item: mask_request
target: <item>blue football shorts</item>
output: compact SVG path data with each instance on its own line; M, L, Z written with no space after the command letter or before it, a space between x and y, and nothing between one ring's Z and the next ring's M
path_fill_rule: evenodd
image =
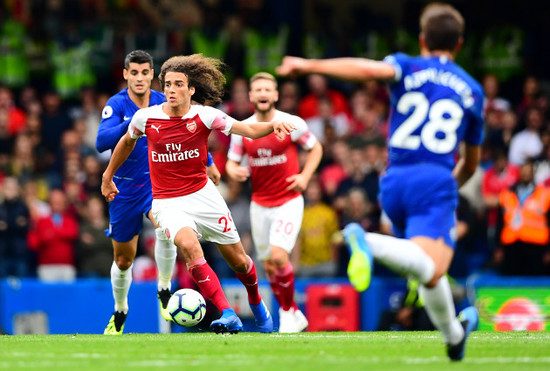
M424 236L436 239L443 237L447 245L454 248L456 239L456 210L458 203L458 194L457 183L453 177L450 169L440 165L423 163L414 165L391 166L380 182L380 200L382 207L392 222L395 235L401 238L409 238L417 236Z
M143 194L131 199L115 198L109 205L110 224L109 229L105 231L107 236L118 242L128 242L135 236L140 234L143 227L143 216L147 214L151 209L152 201L152 192L144 192Z

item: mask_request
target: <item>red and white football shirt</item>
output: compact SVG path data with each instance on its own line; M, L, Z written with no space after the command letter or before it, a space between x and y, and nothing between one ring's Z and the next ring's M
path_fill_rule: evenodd
M137 138L145 134L148 142L148 152L149 166L152 185L153 198L169 198L182 196L193 193L203 188L207 181L206 169L208 148L207 144L208 136L212 130L218 130L228 135L235 120L223 112L213 107L198 105L191 105L189 112L182 117L169 117L162 109L163 104L137 110L129 126L129 132L132 138Z
M231 135L231 143L228 155L230 160L240 163L244 155L248 155L248 163L251 170L252 200L262 206L267 207L279 206L301 194L300 192L286 190L289 184L285 179L300 172L298 157L298 145L307 150L313 148L317 140L309 130L305 121L299 117L277 110L273 119L294 124L296 130L292 131L290 136L286 136L284 140L280 140L272 133L265 137L254 140L234 134ZM254 115L243 122L252 123L258 122L257 117Z

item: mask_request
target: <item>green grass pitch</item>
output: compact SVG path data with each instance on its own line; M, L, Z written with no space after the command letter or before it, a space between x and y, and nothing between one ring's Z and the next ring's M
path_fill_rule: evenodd
M125 334L121 336L87 335L34 335L0 336L0 370L103 370L278 370L346 370L484 370L550 370L550 332L474 332L469 339L465 359L461 362L451 362L447 359L440 335L436 332L357 332L351 333L331 332L326 333L276 334L242 333L235 335L219 335L208 333L148 334Z

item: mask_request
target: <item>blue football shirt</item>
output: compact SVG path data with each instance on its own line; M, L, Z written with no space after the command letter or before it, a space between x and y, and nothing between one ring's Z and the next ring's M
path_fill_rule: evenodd
M416 56L409 56L402 53L397 53L386 57L384 61L394 66L396 73L395 81L390 83L390 107L389 166L425 163L439 164L452 169L455 164L458 144L463 141L473 145L481 145L483 138L483 125L482 110L484 95L481 85L459 66L445 57L435 56L430 57Z
M139 108L135 104L128 95L128 89L126 88L110 98L104 107L96 141L96 146L99 152L102 152L109 149L113 150L120 139L126 132L132 117ZM151 192L151 184L149 170L147 148L147 137L142 137L137 141L134 149L128 158L117 171L114 177L114 181L120 192L114 200L122 201L133 199L139 194L143 192ZM153 106L165 102L165 95L152 89L149 106Z

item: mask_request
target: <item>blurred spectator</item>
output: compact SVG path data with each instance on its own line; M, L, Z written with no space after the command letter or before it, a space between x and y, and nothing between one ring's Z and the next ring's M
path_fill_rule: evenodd
M352 115L351 124L351 132L355 135L361 135L365 140L370 140L387 137L387 101L377 98L377 91L370 92L365 87L354 91L350 98ZM385 108L383 109L374 108L382 104Z
M497 78L494 74L488 74L483 77L482 83L485 94L485 100L483 106L483 110L485 114L489 111L493 111L496 112L499 120L502 113L510 110L511 106L509 101L499 96L500 90L499 82Z
M376 163L368 162L368 160L372 161L376 161L376 155L372 156L372 151L378 151L375 142L353 144L354 146L350 151L349 156L346 160L350 165L347 177L342 180L339 185L336 194L337 198L347 197L348 192L353 188L360 188L365 192L368 202L373 205L377 205L378 201L379 179L378 169ZM342 210L341 203L337 200L335 204L337 210Z
M346 179L353 169L349 160L350 156L350 150L348 144L343 139L339 139L332 143L325 143L323 150L324 155L321 163L320 182L324 194L332 201L336 196L338 188L343 180Z
M82 128L78 128L81 138L82 144L92 149L95 149L95 139L97 135L99 124L101 120L102 106L99 106L95 89L91 87L82 87L80 94L80 105L71 110L70 115L75 122L74 125L76 130L77 122L81 123Z
M12 92L9 88L0 86L0 114L5 116L7 120L7 130L10 136L14 136L25 128L26 118L26 113L22 110L20 108L16 107Z
M72 121L67 112L62 105L61 97L54 91L49 90L43 96L43 111L41 117L42 124L41 129L42 142L48 152L49 155L56 156L60 147L62 134L72 127Z
M7 167L10 160L10 155L12 150L13 144L13 138L9 134L7 130L7 123L6 116L0 112L0 180L5 172Z
M488 228L488 233L489 241L493 241L497 219L500 193L516 184L519 179L519 171L518 167L508 162L507 153L501 149L496 149L493 155L493 165L486 170L483 175L481 190L486 211Z
M316 74L312 74L307 76L308 81L309 93L302 98L299 104L298 111L298 115L305 120L314 117L319 116L319 100L323 97L330 99L332 102L333 110L333 114L337 115L342 113L350 117L350 111L347 100L344 94L336 90L329 88L327 78L324 76Z
M361 85L363 89L366 93L369 99L369 108L375 111L381 119L381 120L386 121L388 117L389 111L389 106L390 92L388 86L384 83L379 81L373 80L363 81Z
M66 195L69 204L68 209L71 212L76 216L81 217L85 215L85 203L88 197L84 187L84 175L81 166L80 158L75 156L65 159L62 184L62 188Z
M531 107L526 110L525 120L526 128L513 136L510 143L509 158L510 163L517 165L521 165L529 158L535 158L542 152L543 146L540 134L540 131L544 123L542 113L538 108Z
M298 85L295 81L289 80L281 83L279 89L279 99L277 108L282 111L294 115L298 115L298 106L300 99L300 89Z
M103 198L96 196L90 196L85 205L84 219L80 224L80 234L76 251L78 274L83 277L110 277L110 271L113 259L113 250L111 244L110 238L106 236L105 230L109 228L109 224L105 214L105 207Z
M41 106L39 100L38 93L36 87L30 85L26 85L28 86L23 87L19 94L19 106L25 111L27 115L39 115L41 110Z
M486 143L495 148L501 148L507 153L509 152L510 144L513 137L516 131L518 124L518 118L516 114L513 110L509 110L502 113L500 124L500 128L491 132L487 133Z
M88 195L97 194L101 194L101 179L103 170L99 161L95 156L89 155L82 158L82 167L84 179L83 183L83 187L84 193Z
M254 112L254 106L249 100L248 91L249 93L248 82L244 77L237 77L231 82L229 99L223 102L220 109L232 117L239 121L249 118Z
M32 178L33 174L35 173L35 169L34 165L35 161L31 139L26 133L22 133L16 136L11 158L5 169L7 174L17 177L20 183L24 183Z
M23 191L23 197L25 201L26 205L29 210L31 219L34 224L38 219L48 216L51 212L51 209L48 203L42 200L47 199L48 195L48 191L47 184L43 181L36 179L32 179L24 184Z
M70 157L70 154L76 154L80 156L96 155L95 144L93 148L83 141L84 137L84 133L83 128L84 122L81 120L76 120L73 124L73 128L67 130L63 132L61 139L60 158L63 159Z
M333 277L336 272L336 262L338 245L334 237L339 230L338 217L333 208L324 202L322 190L317 176L313 176L310 181L304 193L305 199L304 215L300 232L296 248L294 251L292 259L298 277L309 278L315 277L322 278Z
M502 126L501 116L502 116L500 112L492 108L485 111L485 136L490 137L500 130Z
M540 89L539 82L537 78L533 76L526 76L523 82L521 102L519 104L516 108L516 112L520 117L525 115L528 109L535 106L536 98L539 93Z
M29 233L28 238L28 246L37 252L37 270L38 278L46 282L58 282L60 281L69 282L74 280L76 276L75 257L75 246L79 236L79 228L78 221L71 212L68 211L68 202L67 197L64 192L58 189L54 189L50 193L49 201L51 209L51 214L45 217L39 218Z
M505 275L525 275L534 276L550 274L550 238L550 190L543 185L536 185L534 181L534 170L532 161L527 161L520 168L520 179L511 189L502 191L500 195L499 206L499 215L497 223L497 230L498 248L495 255L495 260L499 264L501 273Z
M346 225L353 222L360 224L365 230L373 232L379 230L379 216L378 207L370 201L364 189L357 187L352 187L346 194L345 201L340 220L340 225Z
M310 130L320 142L324 144L333 142L337 138L343 137L347 135L350 129L347 115L344 113L335 114L332 101L327 97L320 97L318 100L318 115L308 118L306 122Z
M20 193L20 185L15 177L6 177L4 180L0 190L0 279L7 276L26 277L30 276L29 265L29 253L27 247L26 238L30 222L29 210L22 199Z

